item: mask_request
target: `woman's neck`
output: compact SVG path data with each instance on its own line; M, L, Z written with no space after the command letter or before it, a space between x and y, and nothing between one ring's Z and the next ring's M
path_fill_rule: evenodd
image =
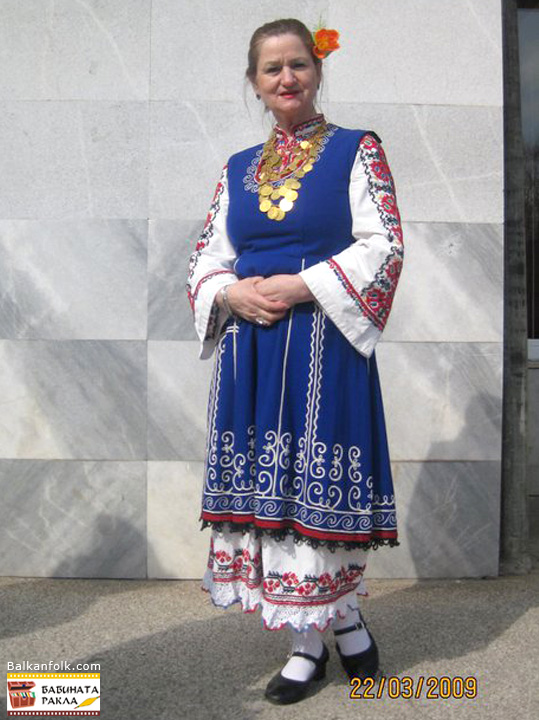
M278 126L286 135L290 137L294 136L294 128L306 122L320 114L312 107L312 111L301 116L291 118L289 117L280 117L274 116Z

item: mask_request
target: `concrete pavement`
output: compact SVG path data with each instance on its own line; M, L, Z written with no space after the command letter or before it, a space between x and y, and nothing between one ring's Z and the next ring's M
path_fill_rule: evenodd
M212 606L209 596L200 590L200 581L155 580L57 579L0 578L1 635L0 652L3 667L11 662L86 661L101 662L101 716L104 720L237 718L242 720L283 718L292 712L297 719L394 718L499 718L505 720L539 717L539 567L529 575L467 580L367 580L370 597L362 600L363 612L380 647L382 668L386 676L410 676L416 689L420 677L476 677L477 698L425 698L426 685L419 699L389 698L385 691L380 699L350 699L348 681L342 670L330 635L326 639L331 655L327 676L317 693L289 708L267 704L262 694L267 681L283 665L288 648L287 631L262 631L259 613L243 614L237 605L225 611ZM5 686L1 687L4 713L6 703ZM440 685L435 679L431 684L439 695Z

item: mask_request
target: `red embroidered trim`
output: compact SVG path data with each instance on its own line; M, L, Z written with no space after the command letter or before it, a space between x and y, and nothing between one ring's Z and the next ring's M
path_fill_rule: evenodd
M324 632L330 625L336 617L343 619L346 617L347 613L341 614L337 609L335 612L335 618L329 618L323 627L315 622L308 624L304 629L307 627L314 627L321 632ZM261 603L257 603L253 608L246 608L241 598L237 598L232 604L236 602L240 602L242 612L246 614L251 614L257 611L261 607ZM270 627L265 619L263 618L264 629L271 631L279 631L291 623L286 621L275 627ZM200 588L203 592L210 594L210 590L201 585ZM369 597L369 593L365 591L362 593L358 593L365 597Z
M294 597L294 604L309 596L308 601L299 603L303 606L309 606L327 604L328 600L333 602L343 595L352 591L357 585L363 574L366 565L352 565L348 571L343 565L333 577L327 571L320 576L308 575L301 580L292 572L281 573L274 571L270 572L264 579L263 586L265 599L272 604L290 604L290 598ZM316 592L320 595L317 597L311 595Z
M219 513L212 513L203 509L199 519L218 522L227 521L240 525L248 523L253 523L256 527L272 529L281 529L292 528L304 535L318 539L357 542L368 541L374 538L387 539L397 538L397 530L378 530L374 527L370 533L334 533L314 530L306 527L297 522L292 520L278 521L270 521L257 518L252 514L243 515L239 518L231 514Z
M272 571L262 577L262 555L260 550L252 556L248 548L234 550L234 556L223 550L215 551L213 538L211 539L208 566L212 574L212 581L218 583L230 583L240 581L252 590L262 584L264 599L274 605L291 604L304 606L317 606L334 602L344 595L354 590L363 575L366 565L354 563L347 568L343 565L333 575L326 571L319 575L306 575L300 580L293 571Z
M390 312L403 261L403 237L400 216L397 204L394 184L390 169L383 148L372 135L366 134L360 141L358 151L366 172L370 195L377 209L391 245L386 259L378 271L373 281L359 292L354 287L342 269L334 259L330 258L326 261L359 309L381 332L384 328Z
M346 289L348 293L354 300L357 305L359 305L363 313L368 316L371 321L376 325L378 320L376 315L372 311L369 305L359 293L355 289L353 285L337 262L332 257L327 260L328 264L333 270Z
M194 313L194 306L200 285L209 277L207 276L201 279L197 285L195 292L192 292L192 287L191 282L195 269L203 250L209 243L213 236L213 224L220 207L220 202L224 189L224 183L223 181L227 171L227 165L225 165L215 191L205 223L204 227L195 247L195 252L190 256L188 278L186 285L187 293L191 308Z
M213 277L220 274L230 274L234 275L234 272L230 270L216 270L207 274L200 279L191 297L192 299L191 305L193 308L194 302L195 304L200 289L203 284Z

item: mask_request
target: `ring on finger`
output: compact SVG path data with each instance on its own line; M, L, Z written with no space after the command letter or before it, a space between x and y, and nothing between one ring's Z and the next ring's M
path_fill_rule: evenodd
M267 321L266 321L262 318L257 316L255 319L255 321L258 325L262 325L263 326L267 325Z

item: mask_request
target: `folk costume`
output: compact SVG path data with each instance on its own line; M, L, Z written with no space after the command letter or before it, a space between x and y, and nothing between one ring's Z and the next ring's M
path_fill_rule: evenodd
M208 429L201 514L202 527L211 526L210 552L202 586L216 605L225 607L239 601L244 612L260 608L266 629L317 627L320 631L357 604L356 593L367 594L362 580L368 548L398 544L395 505L382 402L374 349L387 321L403 259L402 233L392 177L379 139L374 132L340 128L319 115L294 127L291 137L276 126L268 142L232 155L223 171L203 231L191 258L187 288L204 359L216 352L207 416ZM316 300L294 305L280 321L266 327L229 315L213 301L220 289L245 277L300 273Z

